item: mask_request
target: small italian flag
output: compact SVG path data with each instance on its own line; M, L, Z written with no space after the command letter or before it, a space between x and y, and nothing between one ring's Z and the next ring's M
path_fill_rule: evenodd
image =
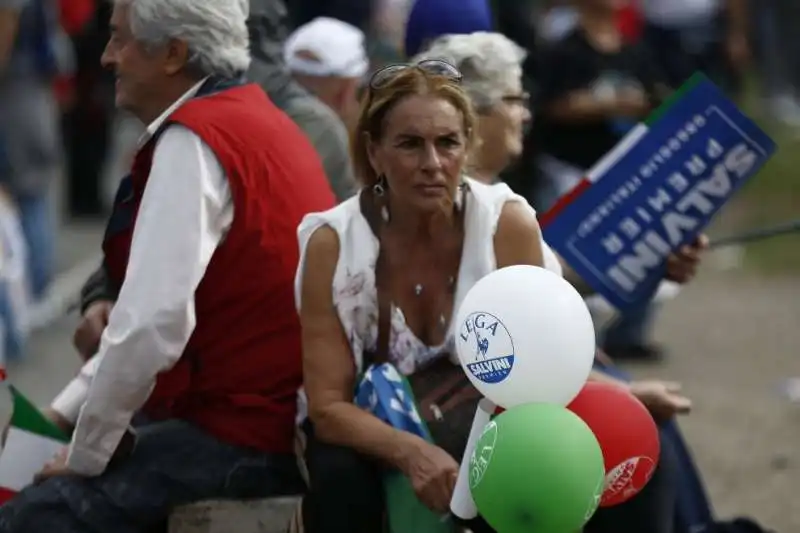
M69 440L65 434L39 411L36 407L15 388L3 380L0 384L0 420L3 424L2 447L0 454L0 504L14 496L18 491L32 483L34 476L68 444Z

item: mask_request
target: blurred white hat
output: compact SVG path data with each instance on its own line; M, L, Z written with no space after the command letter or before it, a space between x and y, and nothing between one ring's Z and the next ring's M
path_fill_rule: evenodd
M314 76L329 76L345 78L361 78L367 73L369 65L364 42L366 37L361 30L345 22L330 17L319 17L293 31L284 44L284 60L292 73Z

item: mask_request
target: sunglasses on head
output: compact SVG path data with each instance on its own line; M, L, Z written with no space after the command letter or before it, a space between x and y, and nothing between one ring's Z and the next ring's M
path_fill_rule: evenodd
M369 88L373 90L378 90L385 86L397 75L411 68L416 68L427 74L435 76L441 76L448 79L453 82L460 83L462 79L462 74L456 67L442 60L431 59L412 64L396 64L387 66L375 72L371 78L369 84Z

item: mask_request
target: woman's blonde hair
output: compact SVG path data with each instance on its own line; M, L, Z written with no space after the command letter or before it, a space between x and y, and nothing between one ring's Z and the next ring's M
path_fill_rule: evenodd
M369 88L363 100L357 122L351 136L351 152L355 175L364 186L374 186L380 179L369 161L368 148L369 140L379 141L384 133L386 116L400 101L407 97L415 95L433 95L448 101L461 112L463 119L463 127L468 147L474 147L477 119L468 94L461 87L458 82L445 76L429 73L420 68L408 67L393 75L377 89Z

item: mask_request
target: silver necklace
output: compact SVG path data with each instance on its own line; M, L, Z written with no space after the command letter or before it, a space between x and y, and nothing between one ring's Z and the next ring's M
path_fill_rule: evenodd
M414 290L416 296L420 296L422 293L424 289L424 285L419 283L415 285ZM448 280L448 288L452 289L453 285L454 287L455 280L453 276L450 276Z
M419 283L414 286L414 290L415 294L418 298L424 290L424 285ZM444 314L445 313L441 313L439 317L439 327L445 327L447 323L447 320ZM456 279L452 276L448 280L448 287L452 290Z

